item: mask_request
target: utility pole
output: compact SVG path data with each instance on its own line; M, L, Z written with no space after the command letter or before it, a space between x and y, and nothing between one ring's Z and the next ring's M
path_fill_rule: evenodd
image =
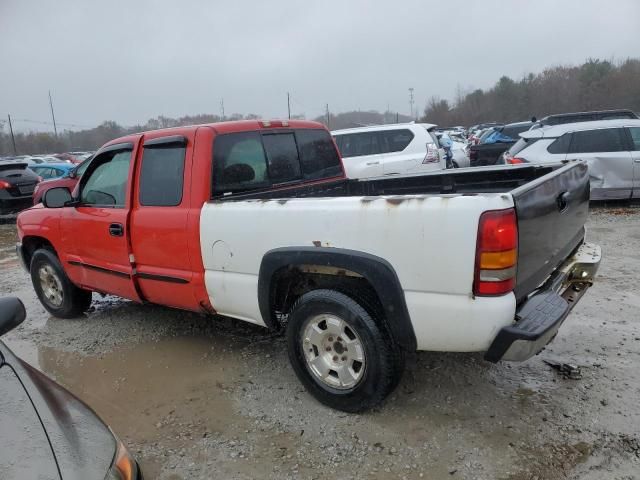
M12 125L10 114L8 114L8 120L10 131L13 147L14 155L17 155L17 151L16 147L14 134L13 130Z
M287 93L287 99L288 115L288 119L291 119L290 99L290 95L288 91Z
M330 131L330 119L329 106L327 102L326 107L326 117L327 127Z
M57 137L57 128L56 123L53 106L52 101L51 93L49 89L49 100L52 118L53 121L54 131L55 136Z
M414 116L414 89L415 88L411 87L407 90L409 90L409 99L411 114L412 119Z
M224 122L225 118L224 101L224 100L222 97L220 104L222 119Z

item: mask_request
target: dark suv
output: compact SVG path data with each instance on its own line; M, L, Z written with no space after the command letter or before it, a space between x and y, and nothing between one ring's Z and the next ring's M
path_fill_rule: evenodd
M27 163L20 163L13 161L7 161L5 162L0 162L0 215L4 215L16 213L32 205L32 194L39 180L39 176L29 169Z

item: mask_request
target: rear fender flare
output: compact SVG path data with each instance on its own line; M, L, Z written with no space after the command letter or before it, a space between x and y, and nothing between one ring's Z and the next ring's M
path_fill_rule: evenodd
M328 247L285 247L268 251L263 257L259 271L258 288L258 297L260 312L265 323L269 328L278 329L278 321L272 309L272 283L276 272L280 269L298 265L318 265L343 269L357 273L367 280L375 291L384 309L386 323L395 341L406 350L415 351L417 347L417 342L406 304L404 293L397 275L390 263L384 259L370 254L353 250Z

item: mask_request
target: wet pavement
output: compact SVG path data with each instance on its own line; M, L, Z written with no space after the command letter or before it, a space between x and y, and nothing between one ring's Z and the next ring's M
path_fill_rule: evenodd
M303 389L287 363L285 340L248 324L94 295L93 309L86 317L72 320L51 319L35 298L28 275L20 269L14 252L15 226L0 225L0 295L18 295L27 305L28 320L4 340L17 353L87 402L118 433L142 464L146 478L178 479L197 478L330 478L564 479L640 478L640 403L640 345L638 271L640 267L640 209L594 209L589 222L589 239L603 246L603 261L597 282L572 313L553 344L538 357L520 364L488 364L479 355L422 353L410 356L404 380L383 406L366 414L350 415L320 406ZM572 380L548 365L543 360L579 365L582 378Z

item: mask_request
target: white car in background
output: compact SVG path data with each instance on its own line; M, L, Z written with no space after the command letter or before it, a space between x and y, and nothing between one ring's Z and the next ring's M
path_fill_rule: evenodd
M628 119L615 119L548 126L520 133L521 138L503 155L506 164L538 163L557 163L580 159L588 161L592 200L621 199L640 198L640 120Z
M365 178L390 175L429 172L446 168L444 153L435 134L436 125L419 123L381 125L331 131L342 157L347 178Z

